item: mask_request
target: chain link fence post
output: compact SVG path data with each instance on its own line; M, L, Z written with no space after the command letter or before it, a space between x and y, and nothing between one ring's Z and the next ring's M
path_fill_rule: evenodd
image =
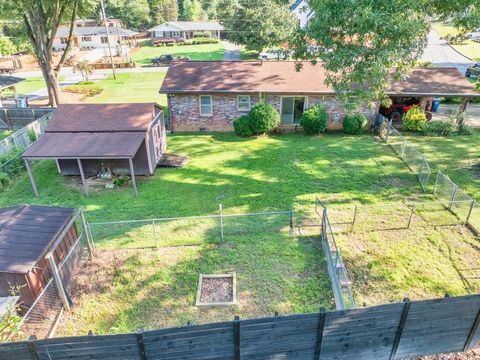
M414 203L411 208L411 211L407 227L407 229L410 229L411 225L413 221L414 214L415 212L416 206Z
M354 231L355 226L357 219L358 210L358 206L356 205L355 204L354 211L353 219L351 229L351 231L349 232L353 233Z
M60 275L54 259L53 255L47 255L47 259L49 263L51 272L54 279L58 294L62 302L64 309L68 311L71 309L69 300L66 292L60 277Z
M456 194L458 190L458 185L457 187L456 183L452 191L450 199L448 206L448 209L451 210L452 210L453 203L455 199Z
M472 200L469 210L466 220L466 224L469 224L471 215L474 207L476 205L476 201L474 200Z
M84 229L85 236L87 240L87 247L89 256L89 260L92 260L93 258L94 249L93 242L91 238L91 233L90 235L89 229L84 216L83 209L81 209L80 213L80 217L83 229Z
M400 157L403 161L404 160L404 156L406 144L406 140L403 140L401 147L401 150Z

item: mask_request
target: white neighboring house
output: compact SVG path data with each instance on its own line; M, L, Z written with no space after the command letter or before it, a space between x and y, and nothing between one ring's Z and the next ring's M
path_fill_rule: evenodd
M202 22L188 21L177 21L173 22L169 22L159 25L148 30L152 39L170 39L185 40L193 38L194 33L199 32L210 32L213 38L220 38L221 31L225 28L217 22L213 21Z
M105 27L77 27L74 31L72 42L72 47L81 49L92 48L107 48L108 46L106 31ZM110 26L109 31L110 39L112 47L115 47L122 43L122 45L133 45L136 41L137 32L126 29ZM69 28L65 26L61 26L58 30L53 42L53 50L60 50L65 49L69 32Z
M294 14L298 20L300 28L302 28L306 27L310 19L313 15L314 13L310 8L307 0L295 0L295 1L290 7L290 9Z

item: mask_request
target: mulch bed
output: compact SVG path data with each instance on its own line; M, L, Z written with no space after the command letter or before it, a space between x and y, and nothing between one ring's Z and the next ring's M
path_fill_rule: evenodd
M204 277L202 281L200 300L201 303L218 303L233 302L233 278L229 277L216 278L212 278Z

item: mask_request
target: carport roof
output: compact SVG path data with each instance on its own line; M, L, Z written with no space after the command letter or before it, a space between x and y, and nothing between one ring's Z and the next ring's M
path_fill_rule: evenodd
M22 78L11 76L0 75L0 90L7 88L16 84L24 80L23 78Z

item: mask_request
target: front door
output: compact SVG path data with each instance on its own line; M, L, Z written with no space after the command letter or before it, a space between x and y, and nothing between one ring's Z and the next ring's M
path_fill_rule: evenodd
M300 118L303 112L307 105L306 97L282 97L281 106L281 122L285 124L297 124L300 122Z

